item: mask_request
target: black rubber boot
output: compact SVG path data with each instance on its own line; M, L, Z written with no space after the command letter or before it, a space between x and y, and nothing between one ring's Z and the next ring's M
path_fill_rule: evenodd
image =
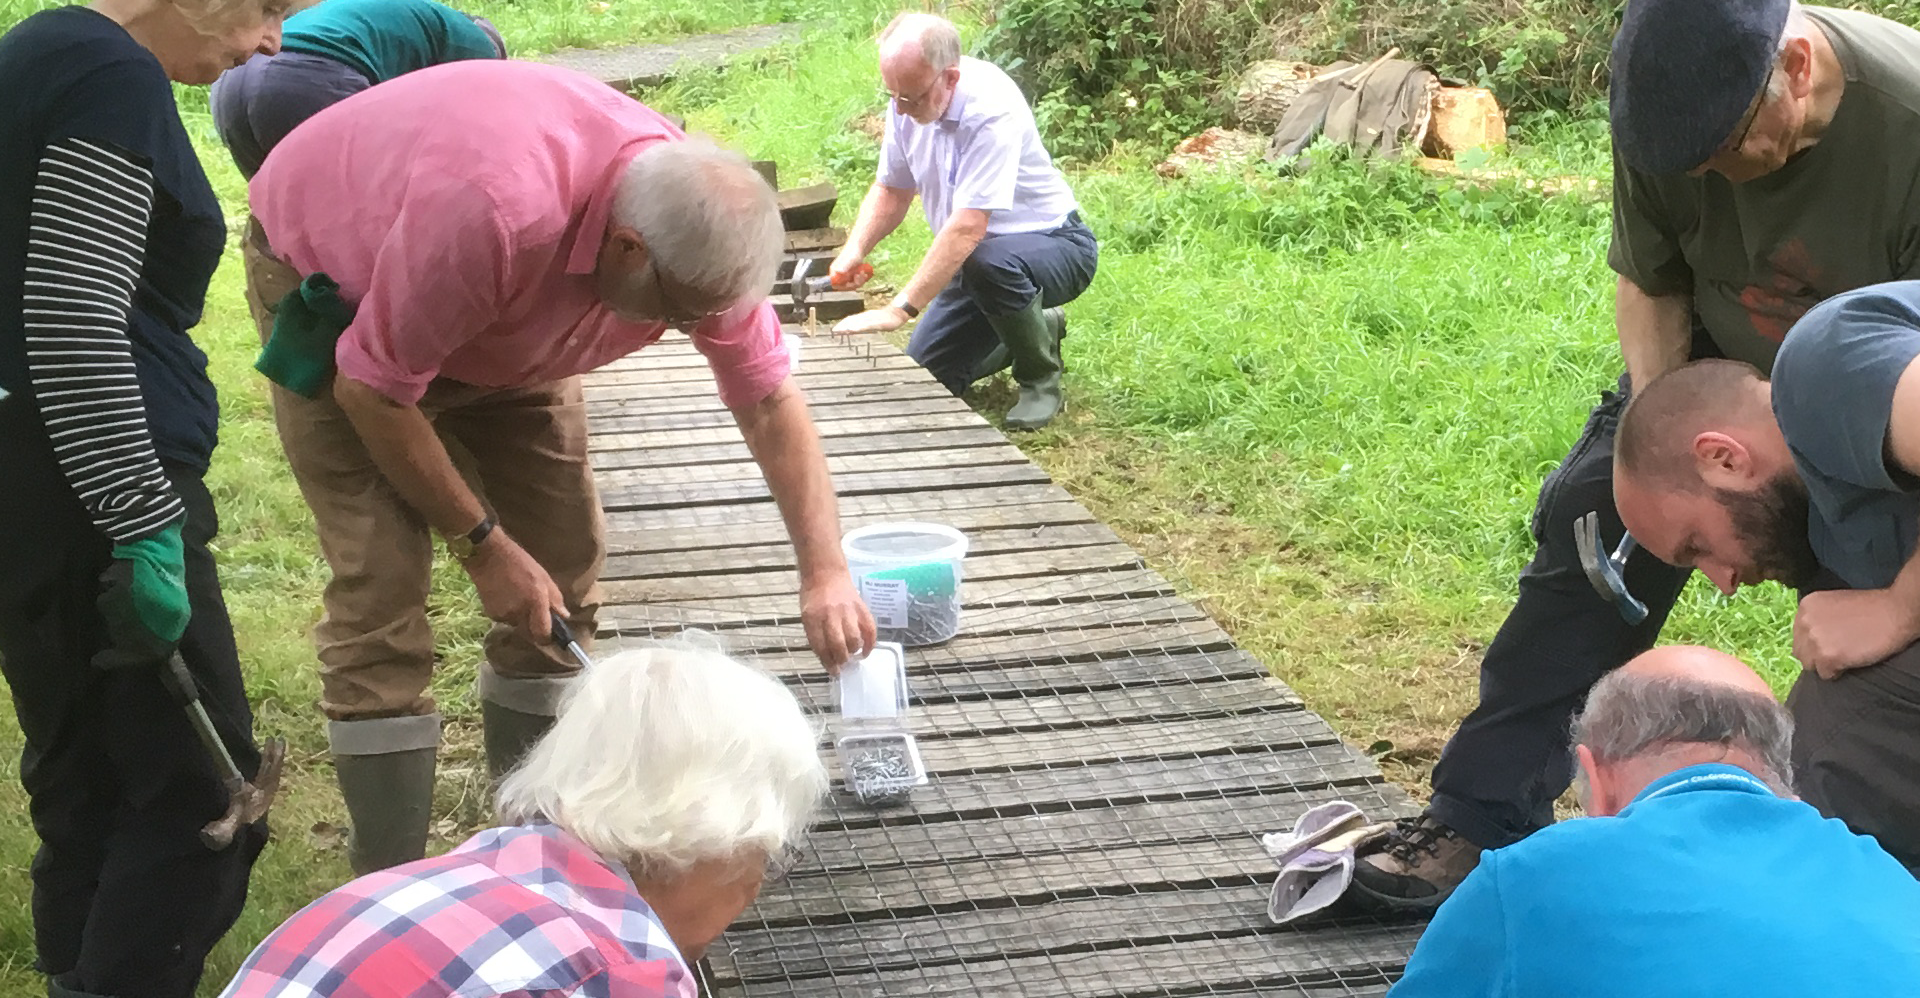
M1060 327L1049 321L1037 297L1025 308L1018 312L988 318L1011 356L1013 374L1020 387L1020 399L1006 415L1005 426L1015 430L1034 430L1046 426L1064 407L1065 401L1061 383Z
M358 876L424 858L429 829L437 754L437 748L419 748L372 755L334 755L337 779L350 816L351 830L348 847L350 865Z
M553 716L527 713L513 709L490 700L482 699L483 739L490 777L497 782L511 770L552 726L555 720Z

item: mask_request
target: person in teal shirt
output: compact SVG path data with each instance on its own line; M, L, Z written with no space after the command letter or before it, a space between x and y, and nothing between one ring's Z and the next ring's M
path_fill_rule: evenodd
M287 18L281 49L275 56L257 55L223 74L211 89L210 104L217 131L243 176L251 180L273 147L291 130L312 115L371 86L428 67L461 60L506 58L505 40L489 21L430 0L324 0Z
M1792 722L1763 680L1732 656L1699 647L1667 646L1647 652L1597 683L1574 730L1587 818L1553 825L1516 844L1489 852L1436 914L1389 998L1552 995L1558 998L1661 998L1911 994L1920 983L1920 883L1875 842L1787 794Z

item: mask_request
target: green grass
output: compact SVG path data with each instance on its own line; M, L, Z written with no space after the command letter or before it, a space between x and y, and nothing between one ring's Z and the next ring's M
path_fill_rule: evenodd
M1525 529L1536 491L1620 367L1611 329L1605 200L1585 195L1543 198L1509 180L1484 188L1334 158L1296 178L1249 170L1167 182L1151 174L1151 151L1124 148L1070 178L1104 247L1099 278L1070 310L1070 415L1021 444L1164 571L1186 581L1222 622L1356 743L1379 746L1391 773L1415 789L1433 750L1472 700L1475 656L1510 606L1516 572L1532 551ZM200 337L222 392L222 442L211 480L224 523L218 551L261 731L290 738L290 782L275 815L277 838L256 871L248 913L213 957L204 993L213 994L252 945L287 914L349 876L333 831L344 819L326 762L309 641L324 578L304 506L283 464L261 382L250 366L256 341L241 300L238 251L230 249L214 284ZM836 23L755 65L687 77L645 98L756 157L777 159L784 187L832 177L842 185L839 221L848 221L874 165L874 143L855 126L880 106L870 35L890 10L869 0L850 5L770 0L618 0L603 10L588 2L504 0L473 7L496 20L520 54L565 45L658 38L782 18ZM434 688L450 721L436 850L486 820L470 682L483 624L457 569L442 565L432 603L445 657ZM1786 650L1791 598L1776 587L1724 602L1697 580L1676 612L1666 639L1714 644L1756 662L1782 687L1797 670ZM9 717L0 728L0 849L10 874L0 877L0 996L36 994L25 866L35 846L14 770L19 736ZM1604 124L1589 119L1525 120L1514 152L1493 165L1520 176L1606 179ZM244 190L205 120L203 92L184 90L183 107L232 219L242 218ZM881 282L903 283L929 240L918 214L875 255ZM43 5L0 0L0 25ZM1004 403L1005 389L987 390L982 408Z

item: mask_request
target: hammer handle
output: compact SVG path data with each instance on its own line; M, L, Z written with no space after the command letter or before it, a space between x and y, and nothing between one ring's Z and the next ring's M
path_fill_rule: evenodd
M197 686L180 654L176 651L170 658L163 679L170 692L185 710L196 733L218 770L223 781L231 786L245 782L230 752L218 734L200 699Z

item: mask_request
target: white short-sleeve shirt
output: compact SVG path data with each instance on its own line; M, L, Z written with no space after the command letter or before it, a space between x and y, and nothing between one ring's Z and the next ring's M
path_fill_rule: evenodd
M1051 230L1079 207L1065 180L1042 145L1033 115L1016 83L995 64L963 56L955 95L944 115L925 126L900 113L889 102L877 179L882 186L918 191L929 226L938 233L956 209L978 209L988 212L988 235L998 235Z

